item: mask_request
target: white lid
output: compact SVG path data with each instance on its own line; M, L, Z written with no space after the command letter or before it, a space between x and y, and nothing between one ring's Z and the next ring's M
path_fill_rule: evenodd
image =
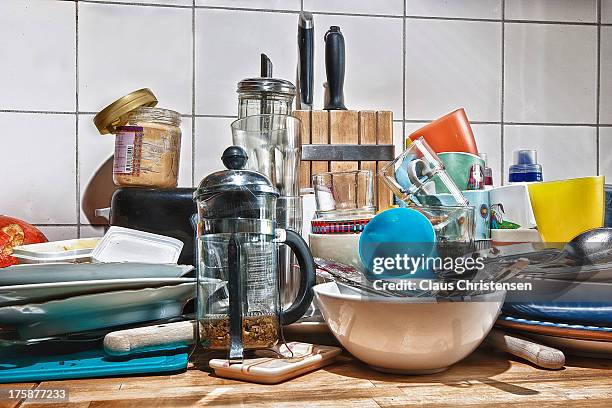
M96 262L134 262L164 264L176 264L183 247L183 242L177 239L161 235L141 231L112 225L92 253L92 259Z
M86 238L66 240L32 244L18 246L14 247L12 255L19 258L32 259L51 259L55 260L60 259L68 259L88 257L99 242L101 238L97 238Z

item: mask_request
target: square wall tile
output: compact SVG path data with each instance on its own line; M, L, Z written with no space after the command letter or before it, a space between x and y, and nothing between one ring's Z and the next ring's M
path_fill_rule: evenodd
M76 72L76 11L74 3L48 0L27 1L21 0L3 0L0 13L0 87L0 109L67 111L74 111L76 105L75 94Z
M101 225L82 225L79 227L80 233L80 238L88 238L103 237L106 232L109 226Z
M608 26L602 26L601 31L600 69L600 123L607 124L612 124L612 27Z
M487 22L425 20L408 19L406 23L406 119L419 120L432 120L463 106L470 120L481 121L501 121L501 23Z
M597 0L505 0L505 18L509 20L525 20L546 21L569 22L597 22Z
M331 25L339 25L345 39L346 67L344 86L345 104L349 110L392 110L394 119L402 119L403 112L402 93L402 52L403 25L401 19L370 17L318 15L315 18L315 33L314 98L314 109L323 109L324 101L324 92L323 83L327 80L325 70L325 48L324 35Z
M192 9L178 8L80 3L79 8L79 111L96 112L123 95L141 88L150 88L158 98L160 107L171 109L183 113L191 113L192 89Z
M604 23L612 23L612 0L601 0L601 22Z
M345 13L352 14L361 14L384 15L403 16L404 8L403 0L379 0L375 1L367 0L354 0L350 1L342 0L303 0L303 6L304 10L315 12ZM316 16L315 21L316 24Z
M406 16L413 16L438 17L466 18L495 19L501 19L501 0L406 0Z
M231 118L207 118L197 117L195 127L195 152L194 161L195 181L194 185L198 186L201 180L209 174L213 172L221 170L225 168L221 160L221 155L226 148L232 145L232 137L230 125L235 119Z
M285 79L295 83L297 54L297 14L245 11L198 9L196 15L196 114L236 115L238 100L236 90L237 84L240 80L260 76L260 54L264 53L272 60L274 68L274 77Z
M600 170L599 174L604 175L606 179L606 184L612 184L612 156L610 153L612 150L612 127L601 127L600 130L600 143L599 150Z
M504 129L504 149L505 153L504 164L506 170L513 162L513 151L523 149L536 149L538 153L538 162L543 166L543 177L545 181L549 181L570 178L592 176L597 174L596 161L597 154L596 141L596 127L555 126L536 126L506 125ZM508 180L504 180L506 185Z
M79 164L81 204L81 213L80 222L86 224L107 224L107 220L95 215L96 209L109 207L113 193L117 189L112 178L115 136L111 135L100 135L92 121L94 115L86 114L79 114ZM192 149L192 121L190 117L184 117L181 124L182 133L179 175L179 187L191 187Z
M0 113L0 127L4 134L2 145L3 186L0 199L0 213L19 218L34 224L75 224L77 220L76 193L76 164L75 115L8 113Z
M56 241L74 239L78 238L78 227L74 226L36 226L46 236L49 241Z
M196 0L196 6L224 7L233 8L266 9L264 10L291 10L300 11L300 0Z
M596 123L596 94L597 76L596 71L597 39L597 27L591 26L510 23L506 25L505 38L505 121L512 122L577 123Z

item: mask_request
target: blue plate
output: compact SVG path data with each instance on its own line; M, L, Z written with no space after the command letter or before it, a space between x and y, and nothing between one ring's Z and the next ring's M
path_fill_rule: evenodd
M599 326L589 325L585 325L565 323L556 322L544 321L501 315L498 320L526 325L547 327L551 327L561 329L566 329L579 330L587 332L592 332L594 331L599 332L612 333L612 327Z
M612 325L612 302L608 303L598 302L571 303L561 302L533 302L529 303L505 303L502 310L507 313L528 318L550 320L557 322L603 325Z

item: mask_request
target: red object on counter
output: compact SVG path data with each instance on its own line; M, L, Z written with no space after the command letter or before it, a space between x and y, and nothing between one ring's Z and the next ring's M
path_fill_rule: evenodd
M435 153L452 152L464 152L474 154L478 154L476 143L469 121L463 108L460 108L434 121L412 133L409 138L413 140L423 137Z
M16 218L0 215L0 268L17 264L18 260L11 255L14 247L21 245L45 242L49 242L46 236L38 229L32 225Z

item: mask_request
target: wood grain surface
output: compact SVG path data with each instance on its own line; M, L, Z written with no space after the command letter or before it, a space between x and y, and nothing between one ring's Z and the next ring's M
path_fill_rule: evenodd
M519 360L509 360L509 355L484 347L443 373L423 376L409 376L384 374L372 370L345 353L334 364L278 385L259 385L218 378L195 366L182 374L170 375L61 381L49 381L38 384L21 384L20 387L68 387L70 403L54 404L39 404L32 402L14 403L0 402L0 407L39 407L46 408L56 406L79 407L125 407L134 408L200 406L223 407L232 406L267 407L402 407L414 405L487 407L496 406L529 407L558 407L573 406L612 407L612 360L604 360L569 357L564 370L541 370ZM3 384L3 388L15 386Z
M345 144L354 145L377 144L393 144L393 117L391 111L312 111L298 110L293 112L293 115L302 121L302 142L314 144ZM387 162L365 161L356 162L350 161L333 161L329 162L319 161L303 161L301 167L300 188L312 187L310 177L314 174L330 171L365 170L372 170L374 177L374 189L375 205L381 210L390 207L393 202L392 193L378 180L377 173Z

